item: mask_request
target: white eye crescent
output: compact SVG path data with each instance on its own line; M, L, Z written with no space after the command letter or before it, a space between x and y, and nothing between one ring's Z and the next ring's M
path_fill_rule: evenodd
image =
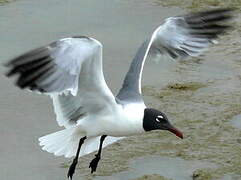
M160 120L158 118L154 119L158 122L160 122Z
M161 119L165 118L161 115L156 116Z
M159 121L165 118L161 115L159 115L156 117L156 121L159 122L161 122Z

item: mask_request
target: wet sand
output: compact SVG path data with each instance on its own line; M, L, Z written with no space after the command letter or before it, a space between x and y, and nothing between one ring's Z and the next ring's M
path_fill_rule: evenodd
M118 173L117 173L112 176L105 176L101 177L99 176L93 179L96 180L113 180L111 179L120 180L130 180L135 179L141 177L149 177L146 175L155 175L156 177L169 179L188 180L192 180L192 175L194 171L198 169L209 168L217 168L215 164L197 161L192 161L184 160L180 158L161 157L157 156L147 156L149 157L139 158L131 161L129 171L125 171Z
M233 117L231 121L231 123L233 126L233 127L241 129L241 114L238 115Z
M236 29L229 33L220 40L220 44L214 47L204 56L177 63L164 61L159 67L155 62L147 62L144 71L143 88L146 104L166 112L174 124L184 131L186 139L180 140L166 132L154 132L128 138L106 148L103 152L103 157L96 174L91 175L88 166L93 154L83 157L75 176L76 179L98 179L104 176L109 176L111 180L121 172L133 169L129 163L138 158L153 155L164 157L177 157L181 159L215 164L216 168L207 169L200 167L199 172L195 171L198 178L205 180L212 179L235 180L241 177L240 171L241 167L241 130L231 125L231 118L241 113L241 61L240 57L241 47L241 16L238 14ZM85 35L94 37L102 42L104 46L104 71L107 82L115 94L118 91L131 60L139 46L145 39L161 22L166 17L176 15L192 9L184 6L177 8L178 4L161 6L159 1L133 0L105 0L101 2L97 0L84 1L74 0L69 1L49 0L21 0L0 6L0 21L1 63L21 53L60 38L75 35ZM53 180L65 179L67 170L70 160L60 157L56 157L40 149L37 139L41 136L61 129L56 123L51 101L48 97L42 96L19 90L8 79L3 76L5 69L0 65L0 79L1 83L0 104L0 145L0 178L6 180L24 179ZM168 179L164 174L154 175L152 171L141 177L131 177L140 179ZM184 168L189 166L184 164Z

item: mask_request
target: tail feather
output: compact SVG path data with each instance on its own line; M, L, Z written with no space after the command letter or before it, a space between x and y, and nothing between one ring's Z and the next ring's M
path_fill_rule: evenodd
M75 143L74 141L71 141L71 137L74 131L74 128L68 128L70 129L66 129L53 133L39 138L40 143L38 144L41 146L43 146L42 149L50 153L54 153L56 156L60 156L65 155L67 158L67 155L71 149L68 147L72 144L76 144ZM70 155L69 157L71 157Z
M40 142L39 145L42 146L42 149L57 156L62 156L62 155L68 158L75 156L78 147L79 141L79 139L85 136L85 133L81 132L78 128L74 127L66 129L38 138ZM94 151L98 150L99 145L100 141L100 136L96 137L93 137L87 138L81 148L80 153L80 157L86 154L88 154ZM118 140L122 139L122 137L113 137L107 136L103 144L103 148L104 147L117 141Z

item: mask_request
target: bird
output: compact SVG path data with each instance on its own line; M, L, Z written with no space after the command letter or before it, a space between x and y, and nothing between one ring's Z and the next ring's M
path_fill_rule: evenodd
M171 124L165 113L159 110L152 108L146 106L142 96L141 82L143 69L147 56L156 57L161 60L164 56L176 61L190 57L196 57L200 55L209 48L211 44L217 43L217 38L231 27L227 22L232 18L232 9L226 8L224 9L213 9L199 12L189 13L183 15L166 18L162 24L158 26L151 35L139 48L131 63L121 88L116 96L112 93L105 80L102 68L102 44L94 38L85 36L74 36L60 39L38 48L34 49L8 61L5 65L8 70L6 73L6 77L18 76L14 84L21 89L27 89L30 91L50 96L52 99L57 122L59 126L63 127L63 130L49 134L39 138L39 143L42 149L57 156L64 156L68 158L74 157L67 174L68 179L72 179L78 162L80 157L91 152L98 151L94 158L89 165L92 173L96 171L99 162L101 158L101 153L103 148L125 137L136 135L155 130L162 130L169 131L178 137L183 139L183 133Z

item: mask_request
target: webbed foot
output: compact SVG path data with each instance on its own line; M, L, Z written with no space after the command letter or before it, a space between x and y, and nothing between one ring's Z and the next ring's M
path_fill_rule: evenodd
M100 160L100 155L98 154L94 155L96 156L90 163L89 168L91 168L91 173L95 172L97 168L99 160Z

